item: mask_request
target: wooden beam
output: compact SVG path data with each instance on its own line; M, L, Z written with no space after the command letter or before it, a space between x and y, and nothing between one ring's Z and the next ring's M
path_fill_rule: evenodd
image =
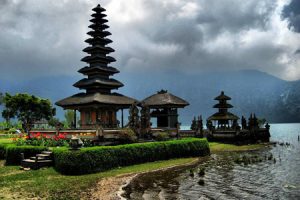
M76 117L77 119L76 114L76 109L74 109L74 118L73 121L75 130L77 126L77 123L76 120L77 122Z
M121 127L124 128L124 120L123 107L121 110Z

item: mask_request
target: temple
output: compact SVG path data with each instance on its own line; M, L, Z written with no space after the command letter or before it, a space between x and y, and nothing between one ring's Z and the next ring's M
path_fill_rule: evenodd
M190 104L186 101L170 93L166 90L162 90L157 92L157 94L152 95L146 98L142 101L141 100L141 105L149 107L151 111L150 116L157 119L157 127L160 128L176 128L176 127L178 123L178 108L184 108L184 107L189 105Z
M227 111L229 109L234 107L230 104L226 102L232 99L231 98L231 97L226 96L224 93L224 91L222 91L221 94L214 99L215 100L219 101L219 103L214 105L213 108L218 108L218 112L214 114L208 118L208 121L211 121L213 126L219 129L234 128L233 126L237 126L237 120L240 118L235 115Z
M106 10L99 5L92 9L94 12L90 21L93 23L89 26L92 30L86 34L92 36L84 42L90 45L82 51L86 52L89 55L80 60L89 64L78 71L78 72L88 77L84 78L72 85L86 92L76 94L56 102L56 105L63 107L65 109L72 109L76 112L76 110L80 112L80 127L85 128L93 128L97 124L101 124L102 127L107 128L115 128L119 126L119 122L117 119L117 111L121 109L122 113L121 127L123 124L123 109L128 109L136 100L132 98L116 93L111 92L123 86L122 83L110 77L119 72L116 68L110 66L110 63L117 61L112 57L107 55L115 50L108 46L112 41L106 37L112 34L107 31L109 27L106 23L108 22L104 13ZM74 127L76 129L76 120L75 120ZM76 119L76 115L75 115L74 119Z
M220 95L215 98L219 102L212 107L219 109L218 112L214 114L207 119L207 125L206 123L207 130L204 131L204 136L208 138L208 140L213 141L228 142L232 143L243 144L261 142L269 142L270 136L270 131L269 133L270 128L269 124L260 124L258 119L255 114L251 114L248 122L242 115L241 122L241 127L239 123L238 124L239 117L238 117L227 110L234 107L226 101L231 100L231 97L224 95L226 94L222 91ZM194 122L193 127L195 127Z

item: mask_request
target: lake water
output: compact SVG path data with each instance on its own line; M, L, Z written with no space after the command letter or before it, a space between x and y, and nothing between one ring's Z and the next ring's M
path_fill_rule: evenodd
M213 154L211 156L203 158L203 161L196 165L192 166L141 175L134 179L125 189L124 198L129 199L185 199L189 200L200 199L300 199L300 143L297 136L300 135L300 124L273 124L271 127L271 141L275 141L289 143L288 145L278 145L256 151L233 153L234 152ZM248 164L237 162L237 158L243 157L257 159ZM199 169L205 167L205 176L199 176Z

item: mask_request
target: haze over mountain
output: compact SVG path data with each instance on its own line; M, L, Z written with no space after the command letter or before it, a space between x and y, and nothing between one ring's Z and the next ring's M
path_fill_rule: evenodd
M172 93L187 100L191 105L180 111L180 121L184 124L190 124L193 116L202 114L205 119L216 111L212 107L216 102L212 99L224 90L226 94L232 97L231 103L234 107L232 111L240 116L244 114L247 118L251 112L256 114L259 118L265 118L270 122L300 122L300 81L285 81L265 73L254 70L241 70L243 71L210 72L193 75L182 74L178 72L166 73L145 73L125 74L121 73L116 77L126 85L118 91L116 91L135 98L141 100L148 96L153 94L162 89L166 89ZM82 92L72 86L77 81L82 78L79 74L78 76L41 77L41 78L28 81L6 81L0 80L0 91L9 93L24 92L37 95L44 98L49 98L53 103L69 95ZM58 116L63 119L63 112L61 108L58 108Z

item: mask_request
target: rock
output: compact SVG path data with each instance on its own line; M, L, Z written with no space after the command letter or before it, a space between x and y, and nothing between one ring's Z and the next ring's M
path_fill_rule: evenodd
M204 184L204 179L199 179L198 184L203 186Z
M190 175L192 177L194 177L194 172L191 168L189 176Z
M205 174L205 168L202 167L202 169L201 167L198 173L199 176L204 176Z

